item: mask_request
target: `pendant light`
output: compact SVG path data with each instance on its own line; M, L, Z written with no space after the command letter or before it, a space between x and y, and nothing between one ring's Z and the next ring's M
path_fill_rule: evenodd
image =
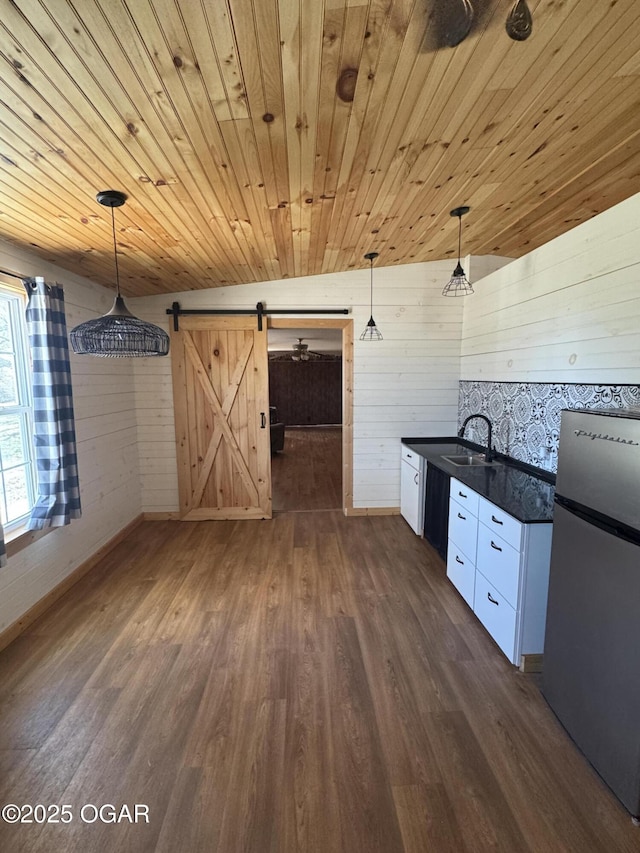
M84 322L70 331L70 340L73 351L78 354L89 354L101 357L138 357L167 355L169 350L169 337L165 331L156 325L140 320L129 312L120 293L114 208L124 205L127 197L123 192L108 190L97 194L97 202L111 209L116 281L116 296L112 309L102 317Z
M365 259L369 260L370 264L370 295L371 315L366 327L360 336L360 340L367 341L378 341L383 339L383 336L376 326L375 322L372 315L373 295L373 262L380 254L372 251L364 255Z
M451 278L442 291L442 295L450 297L461 296L474 293L471 283L468 280L462 267L460 262L461 246L461 217L470 211L469 206L460 206L450 211L450 216L459 218L458 262Z

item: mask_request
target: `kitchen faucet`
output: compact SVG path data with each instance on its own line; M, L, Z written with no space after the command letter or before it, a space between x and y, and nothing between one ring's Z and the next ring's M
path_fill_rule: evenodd
M464 437L465 429L470 420L479 418L485 421L488 429L487 444L487 449L485 455L486 462L492 462L494 451L492 447L492 424L488 417L479 413L477 414L472 414L465 419L458 433L458 437Z

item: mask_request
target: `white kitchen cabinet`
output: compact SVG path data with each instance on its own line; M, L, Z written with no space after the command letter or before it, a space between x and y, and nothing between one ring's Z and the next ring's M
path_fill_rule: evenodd
M424 518L424 504L426 473L426 463L424 458L402 443L401 450L401 514L417 535L421 536L423 532Z
M543 653L552 527L551 523L523 523L452 478L449 523L449 555L447 563L447 575L513 665L519 665L522 655Z
M447 576L470 607L474 605L475 581L476 569L475 565L478 524L477 513L479 495L466 487L453 477L450 484L447 566Z
M487 527L482 522L478 525L476 566L486 578L510 603L513 607L517 606L519 590L521 551L515 548Z
M466 486L457 479L452 478L450 484L450 496L460 505L466 507L473 516L477 517L480 497L476 492Z
M474 562L449 538L447 556L447 576L470 607L473 608L474 603L476 572Z
M477 572L475 581L474 612L500 648L512 663L518 663L516 656L517 624L517 612L507 601L487 580L482 573Z
M458 548L462 550L475 564L478 528L478 519L467 506L463 506L450 497L449 506L449 523L448 528L449 540L454 542Z

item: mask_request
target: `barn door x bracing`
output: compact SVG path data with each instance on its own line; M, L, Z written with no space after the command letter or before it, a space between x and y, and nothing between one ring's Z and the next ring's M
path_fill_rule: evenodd
M272 517L268 391L267 332L258 330L256 317L230 316L191 316L180 318L180 330L172 333L171 345L181 517L185 520L264 518Z

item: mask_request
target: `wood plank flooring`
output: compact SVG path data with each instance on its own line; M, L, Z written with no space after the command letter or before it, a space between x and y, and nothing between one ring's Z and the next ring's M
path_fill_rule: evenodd
M338 512L282 513L270 521L145 522L0 656L0 802L70 804L74 820L67 824L0 825L0 850L12 853L332 853L464 853L469 850L514 853L638 853L640 831L573 746L540 695L535 680L511 667L446 580L441 560L398 516L347 518ZM148 805L149 823L82 822L82 805Z
M338 427L286 428L284 450L272 456L272 491L274 511L312 511L342 508L342 429Z

